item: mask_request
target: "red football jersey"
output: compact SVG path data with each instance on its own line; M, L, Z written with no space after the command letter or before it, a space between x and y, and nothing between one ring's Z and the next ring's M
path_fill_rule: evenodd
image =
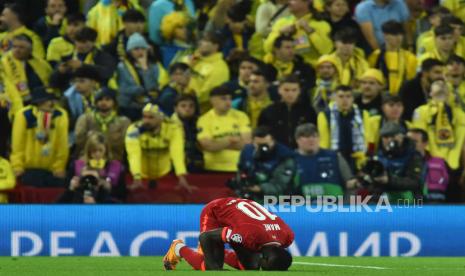
M236 198L226 198L216 200L208 206L210 214L214 216L214 219L218 226L223 227L222 236L223 241L227 243L240 245L253 251L259 251L262 246L269 243L276 243L285 248L289 246L294 241L294 233L290 228L282 219L275 215L259 204L251 200Z

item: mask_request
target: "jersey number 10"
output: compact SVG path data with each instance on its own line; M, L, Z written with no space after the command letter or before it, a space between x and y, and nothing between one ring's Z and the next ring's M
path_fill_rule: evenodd
M261 221L264 221L267 217L272 220L275 220L277 216L272 214L265 208L259 204L255 202L251 202L251 203L243 201L241 202L240 202L236 205L238 209L251 218Z

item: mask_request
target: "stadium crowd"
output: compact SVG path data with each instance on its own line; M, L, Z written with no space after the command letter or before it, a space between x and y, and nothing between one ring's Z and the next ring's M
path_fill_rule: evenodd
M429 203L465 202L465 24L465 2L453 0L224 0L62 0L24 1L0 1L3 6L0 18L0 192L0 201L8 202L7 190L19 185L39 187L67 187L57 202L123 202L126 194L155 185L157 180L169 174L176 175L180 193L190 193L200 188L186 177L191 174L232 173L237 175L226 184L240 196L259 200L264 195L367 195L386 196L392 201L422 199Z

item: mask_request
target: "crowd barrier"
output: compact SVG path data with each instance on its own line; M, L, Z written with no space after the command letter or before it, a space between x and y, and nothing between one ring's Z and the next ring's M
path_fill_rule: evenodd
M234 196L234 192L225 186L226 181L235 175L231 173L213 173L209 174L191 174L186 177L190 184L198 188L191 193L187 193L183 190L177 187L177 178L171 174L157 180L156 187L151 187L148 182L144 182L145 186L141 189L131 191L127 191L127 196L124 202L131 203L206 203L214 199L223 197ZM9 203L54 203L64 192L66 188L37 188L18 184L15 189L8 191L9 199ZM126 176L126 183L132 182L131 176Z
M173 239L181 238L186 240L188 246L196 248L199 225L199 215L203 205L174 204L170 205L70 205L12 205L0 206L0 213L2 224L0 228L0 256L66 256L70 255L89 256L147 256L164 254ZM465 256L465 206L412 206L408 208L393 207L389 210L360 210L352 212L345 210L327 210L327 212L310 212L303 207L297 209L293 212L282 212L278 213L295 231L295 241L290 248L290 252L295 256Z

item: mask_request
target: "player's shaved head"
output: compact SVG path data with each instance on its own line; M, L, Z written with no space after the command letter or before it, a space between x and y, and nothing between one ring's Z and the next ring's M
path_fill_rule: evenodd
M291 266L292 262L292 257L290 253L286 249L272 245L265 245L261 250L262 254L261 265L262 270L277 271L287 271L290 266Z

